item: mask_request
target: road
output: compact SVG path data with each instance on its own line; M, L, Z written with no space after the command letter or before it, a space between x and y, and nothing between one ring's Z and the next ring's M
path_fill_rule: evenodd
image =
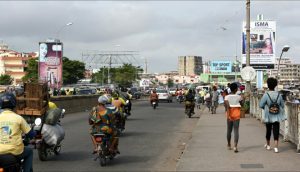
M182 153L188 140L191 138L191 134L199 118L200 114L196 114L193 118L186 118L184 115L183 105L176 102L170 103L160 103L156 110L152 109L147 101L137 101L133 103L132 114L127 121L126 126L126 130L120 138L119 148L121 153L113 160L108 162L108 166L101 167L98 161L94 161L94 155L91 154L92 150L92 145L89 134L88 116L88 112L75 113L66 115L62 120L62 124L66 132L66 136L63 142L62 152L60 155L50 157L48 161L42 162L38 159L37 151L34 149L34 170L37 171L151 171L163 171L170 170L174 171L176 168L176 164Z

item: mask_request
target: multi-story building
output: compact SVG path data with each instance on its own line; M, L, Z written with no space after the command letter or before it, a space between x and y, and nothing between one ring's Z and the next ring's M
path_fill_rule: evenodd
M201 75L199 74L203 73L202 58L201 56L179 56L178 59L178 69L179 75L186 76Z
M300 85L300 64L294 64L291 59L292 58L287 57L281 59L279 69L279 74L278 71L278 64L279 58L276 58L275 66L273 70L268 70L267 72L269 77L278 77L279 79L279 84L284 85L291 85L289 86L296 85Z
M16 85L21 83L22 81L22 77L26 75L25 69L27 66L27 62L29 59L38 57L38 53L20 53L16 51L12 50L9 49L7 45L3 44L0 44L0 75L2 74L6 74L11 76L14 80L13 84Z

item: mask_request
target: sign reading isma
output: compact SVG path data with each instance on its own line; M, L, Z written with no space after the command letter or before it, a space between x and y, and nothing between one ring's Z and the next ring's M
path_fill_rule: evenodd
M232 65L231 61L211 61L211 66L210 68L211 72L217 73L218 72L231 72L232 70Z

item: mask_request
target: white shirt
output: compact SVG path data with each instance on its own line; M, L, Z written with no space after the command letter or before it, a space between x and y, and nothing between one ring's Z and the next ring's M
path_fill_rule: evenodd
M226 96L225 97L225 101L227 100L229 102L229 106L232 107L241 107L240 102L242 99L243 98L239 95L235 94L230 94Z

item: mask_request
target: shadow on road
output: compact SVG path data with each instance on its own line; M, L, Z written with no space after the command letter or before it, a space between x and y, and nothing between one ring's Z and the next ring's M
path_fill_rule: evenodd
M59 155L58 156L54 156L48 157L50 158L46 161L71 161L69 162L76 161L85 160L90 158L90 154L89 154L85 151L74 151L70 152L63 152Z
M122 136L120 137L130 137L144 135L146 134L142 132L129 131L126 131L120 135Z
M117 157L113 160L109 162L109 166L111 166L123 164L136 163L143 162L143 163L148 161L152 158L149 156L125 156L121 155Z

